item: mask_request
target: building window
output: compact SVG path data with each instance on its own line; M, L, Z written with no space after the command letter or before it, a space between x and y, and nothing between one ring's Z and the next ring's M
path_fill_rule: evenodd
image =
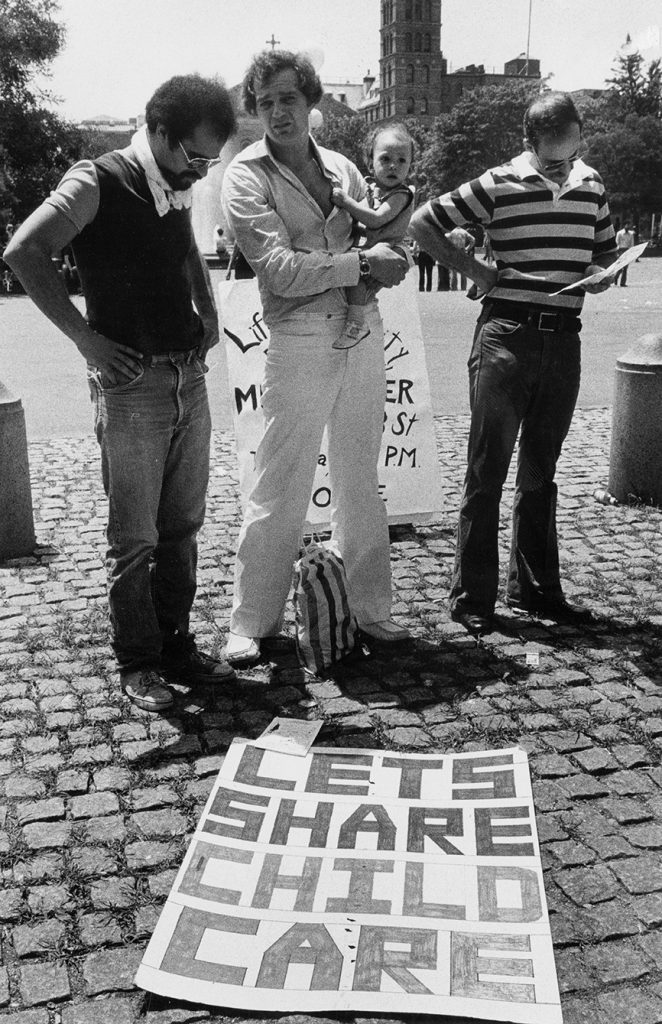
M405 52L411 52L412 48L412 35L410 32L406 32L404 38L404 48Z
M423 65L421 68L421 82L424 84L429 84L430 78L430 69L428 65Z
M424 38L424 52L431 52L431 37L429 33L425 33Z
M411 96L407 98L406 109L406 114L415 114L415 102L414 97Z
M425 96L421 98L420 105L420 113L424 115L428 115L428 100Z
M420 21L422 20L422 4L421 0L416 0L415 7L415 20Z
M407 64L406 69L405 84L412 84L414 81L414 68L413 64Z
M405 20L412 21L412 0L406 0L405 7Z
M420 52L422 47L422 38L421 33L417 32L414 38L414 49L416 52Z
M389 66L387 74L388 80L388 85L390 88L393 84L393 67Z
M425 21L432 21L431 0L425 0Z

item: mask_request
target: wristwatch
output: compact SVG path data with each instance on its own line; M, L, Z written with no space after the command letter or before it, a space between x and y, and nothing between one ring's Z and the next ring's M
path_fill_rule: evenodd
M363 252L359 252L359 267L360 277L364 278L370 275L371 271L370 263L367 257Z

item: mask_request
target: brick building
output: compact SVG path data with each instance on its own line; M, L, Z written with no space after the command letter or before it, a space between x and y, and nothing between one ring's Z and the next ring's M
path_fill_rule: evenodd
M441 48L441 16L442 0L381 0L379 82L369 81L365 89L366 97L357 109L369 123L395 118L414 116L428 122L451 109L466 90L489 85L497 85L516 78L540 79L540 62L520 55L504 65L503 73L486 72L484 65L472 65L450 72Z

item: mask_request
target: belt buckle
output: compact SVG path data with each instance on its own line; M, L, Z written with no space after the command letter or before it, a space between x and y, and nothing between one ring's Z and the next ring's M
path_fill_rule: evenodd
M538 316L538 330L545 332L553 332L559 330L559 315L554 313L546 312L540 312ZM545 323L551 319L552 326L545 326Z

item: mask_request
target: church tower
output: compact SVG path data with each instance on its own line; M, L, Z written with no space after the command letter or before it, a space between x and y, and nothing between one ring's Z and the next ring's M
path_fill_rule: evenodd
M376 120L414 116L423 120L432 119L441 113L442 77L446 75L447 65L440 50L441 0L381 0L379 108L376 112Z

